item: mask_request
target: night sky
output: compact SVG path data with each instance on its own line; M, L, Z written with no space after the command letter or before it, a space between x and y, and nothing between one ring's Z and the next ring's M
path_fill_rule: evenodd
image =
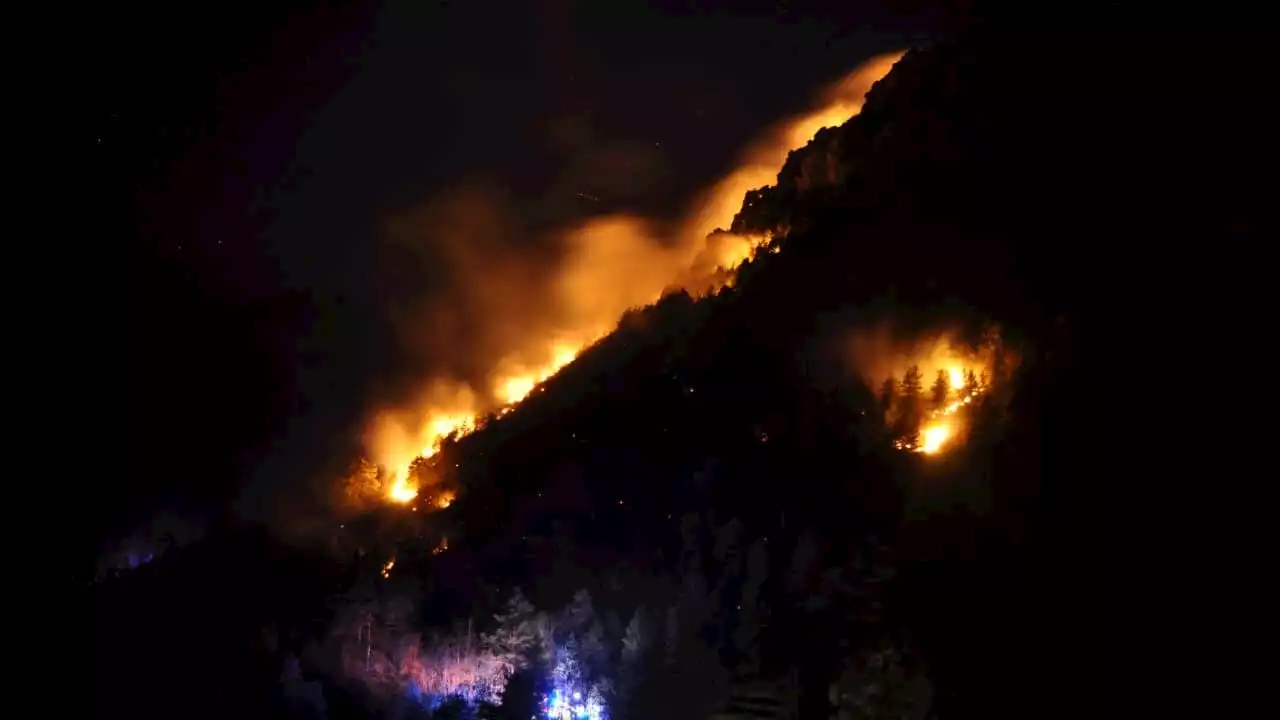
M360 7L293 3L130 6L96 9L92 123L81 138L95 160L93 180L105 205L104 234L129 251L129 475L102 488L102 530L123 528L161 507L199 508L208 513L237 496L241 512L264 513L266 496L331 471L351 454L365 410L403 369L381 305L378 245L387 218L465 183L498 189L521 225L535 231L608 210L665 218L726 169L747 140L769 123L802 107L817 89L871 56L922 41L929 23L875 3L754 2L508 1L388 2Z

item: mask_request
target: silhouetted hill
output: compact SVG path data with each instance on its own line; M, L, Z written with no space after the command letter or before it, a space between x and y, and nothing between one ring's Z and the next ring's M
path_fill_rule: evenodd
M863 113L792 155L775 186L750 193L731 230L774 233L778 252L764 252L741 270L733 287L701 300L679 293L634 314L509 414L441 450L441 463L465 490L453 507L398 535L399 558L441 617L492 610L498 588L523 585L540 605L562 604L577 586L606 596L613 576L659 572L677 564L683 517L697 516L705 530L737 517L781 567L807 534L818 538L823 566L847 566L871 547L887 547L897 574L874 621L850 620L841 608L803 609L777 580L761 590L773 612L760 640L765 668L795 667L804 690L801 717L819 717L847 647L885 635L909 638L935 687L930 717L1078 716L1103 702L1100 600L1104 520L1095 420L1109 398L1086 374L1079 347L1098 332L1095 296L1131 267L1130 257L1176 253L1177 233L1198 233L1201 243L1256 238L1266 204L1221 158L1266 133L1236 102L1253 96L1200 67L1211 101L1187 102L1185 86L1157 73L1159 55L1128 51L1133 38L1009 34L994 26L977 26L958 38L910 54L869 94ZM236 697L266 708L281 651L258 650L254 639L264 625L287 625L304 638L315 598L344 583L337 569L326 585L323 562L294 559L265 539L210 539L103 592L116 648L133 645L132 628L200 626L189 638L155 630L154 658L193 657L179 689L235 666ZM871 418L875 395L830 345L841 330L888 316L910 326L999 324L1024 356L1004 407L989 406L985 430L941 464L889 450ZM132 709L138 692L119 680L111 700ZM451 535L447 553L429 555L441 527ZM1172 176L1175 147L1189 167ZM217 710L244 712L227 699Z
M677 294L630 318L512 414L454 448L468 489L456 512L480 553L501 557L546 516L559 517L585 547L602 542L662 548L663 520L693 509L746 519L753 531L783 542L798 527L814 528L834 547L875 534L893 537L903 568L893 612L921 646L940 688L936 711L973 717L1045 712L1043 697L1062 697L1062 677L1074 675L1082 686L1059 711L1087 707L1102 687L1102 663L1095 657L1104 630L1097 590L1106 563L1103 482L1084 458L1104 455L1101 444L1081 448L1100 429L1107 393L1079 363L1077 343L1116 326L1099 323L1103 294L1128 287L1143 305L1151 301L1134 270L1157 258L1176 259L1188 248L1174 237L1241 247L1258 234L1266 204L1241 169L1273 155L1254 87L1232 73L1258 63L1249 44L1201 50L1201 63L1174 63L1184 49L1176 36L1010 34L982 24L957 39L911 53L869 94L862 114L791 155L775 186L750 193L731 230L778 235L779 254L766 253L740 270L735 288L698 302ZM973 450L950 479L967 483L955 508L929 516L905 517L903 486L915 471L875 454L858 431L871 394L853 378L835 378L812 343L825 330L878 314L923 326L940 319L992 317L1029 352L1009 412L1008 432ZM544 500L563 484L565 498L590 494L589 508Z

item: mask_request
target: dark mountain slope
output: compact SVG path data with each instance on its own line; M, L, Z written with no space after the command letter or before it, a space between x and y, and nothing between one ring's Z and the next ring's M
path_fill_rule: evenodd
M453 612L492 601L482 586L528 584L543 599L628 566L641 573L674 566L682 515L702 515L712 527L734 515L770 543L771 561L783 567L805 529L818 536L825 565L845 565L874 539L888 545L899 576L887 592L885 630L798 608L776 583L764 590L775 612L763 640L767 667L799 666L808 710L818 717L844 647L887 633L910 638L937 689L932 712L941 717L1081 715L1104 707L1101 605L1107 466L1094 458L1111 450L1097 429L1108 398L1087 364L1102 328L1097 296L1134 268L1133 257L1175 256L1189 232L1203 244L1249 240L1263 225L1265 206L1225 156L1252 147L1266 157L1262 122L1239 106L1252 98L1249 84L1219 83L1202 66L1204 102L1187 103L1184 88L1155 71L1170 55L1127 51L1120 37L1022 36L976 27L958 40L912 54L873 90L863 114L792 156L776 187L749 196L735 230L784 230L779 254L765 254L742 271L734 289L699 301L678 294L634 315L510 415L443 450L466 491L442 518L455 534L451 549L421 571ZM841 330L887 314L908 325L995 318L1026 354L998 432L980 435L938 470L884 449L864 415L871 392L839 362L830 342ZM225 669L248 644L245 628L302 611L282 601L241 607L201 641L227 651L204 659ZM205 607L193 575L165 569L195 607Z
M1080 361L1081 328L1096 334L1100 297L1146 258L1182 252L1174 239L1193 231L1200 243L1237 242L1255 232L1265 206L1241 174L1224 172L1248 147L1268 154L1272 146L1250 111L1258 98L1247 84L1190 67L1212 100L1186 107L1184 80L1172 78L1177 37L1013 35L981 25L957 40L911 54L870 93L864 113L792 155L776 186L750 194L732 229L742 232L784 231L779 255L764 255L741 271L736 289L695 304L677 296L644 313L570 367L510 420L463 443L500 459L508 446L537 447L547 469L582 463L604 509L615 479L632 504L636 495L680 496L673 513L702 504L753 519L753 531L774 536L784 522L816 528L836 547L889 524L903 568L893 611L919 642L941 689L937 711L966 716L1045 714L1044 698L1064 696L1063 679L1071 675L1073 691L1053 709L1067 714L1100 699L1105 494L1098 471L1085 460L1103 449L1095 440L1106 396ZM804 352L825 327L858 321L878 306L908 323L967 315L993 317L1029 351L1003 436L974 447L950 479L984 497L983 502L931 516L903 516L901 489L911 476L860 448L856 428L868 391L823 376L823 359ZM510 500L510 515L487 504L475 517L494 527L521 526L522 501ZM658 477L636 485L633 461L615 460L642 446ZM529 464L515 464L531 489L555 484ZM619 529L622 514L642 511L630 504L599 521ZM488 465L504 496L518 485ZM1176 173L1168 166L1178 152L1190 162ZM1213 64L1225 75L1234 63Z

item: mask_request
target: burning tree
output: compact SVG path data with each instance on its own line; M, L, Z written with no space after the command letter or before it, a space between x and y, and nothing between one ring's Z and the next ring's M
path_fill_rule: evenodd
M904 375L899 387L897 418L894 429L896 434L904 439L908 445L914 445L920 428L921 405L922 375L917 365L913 364L908 369Z
M377 465L365 459L360 458L347 476L342 486L343 496L341 506L356 510L363 509L379 502L383 493L383 476Z
M952 384L948 371L944 369L939 369L936 374L935 380L931 388L931 396L933 407L937 410L945 407L948 400Z

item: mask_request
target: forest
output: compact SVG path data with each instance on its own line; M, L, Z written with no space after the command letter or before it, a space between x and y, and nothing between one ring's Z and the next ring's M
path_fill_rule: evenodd
M151 561L105 574L81 590L108 644L146 659L126 666L99 657L95 669L102 708L131 717L626 718L788 717L819 718L1079 717L1106 706L1101 692L1097 470L1080 456L1104 400L1074 363L1086 271L1103 253L1108 212L1131 218L1133 191L1098 171L1117 148L1100 83L1105 55L1080 59L1066 41L1018 39L980 25L906 54L868 94L863 112L792 154L774 184L750 192L728 232L772 240L711 293L675 289L627 316L556 372L534 383L518 406L486 416L468 433L449 432L413 469L417 490L388 502L396 477L359 459L335 494L374 498L297 537L276 528L214 523L200 538L151 553ZM1204 232L1223 232L1226 205L1211 198L1194 207ZM889 325L889 352L860 353L857 339ZM944 357L917 350L943 336L954 351ZM1162 193L1179 189L1148 172Z

